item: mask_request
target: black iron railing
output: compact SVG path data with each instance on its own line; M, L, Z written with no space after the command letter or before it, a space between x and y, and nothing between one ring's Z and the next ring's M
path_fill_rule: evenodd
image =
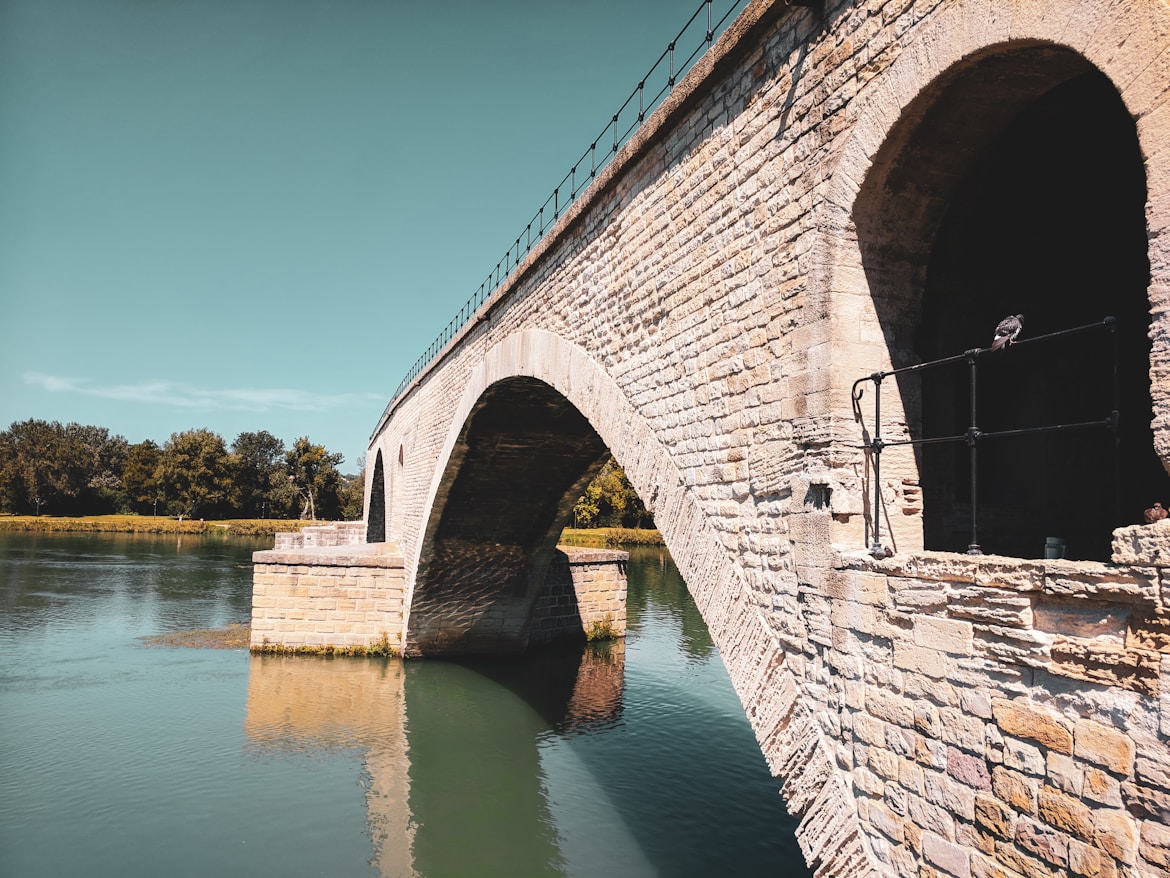
M977 475L979 443L983 440L1098 428L1110 429L1114 438L1115 521L1119 519L1120 503L1118 470L1120 463L1118 451L1119 422L1118 347L1117 318L1110 316L1098 322L1016 341L1012 347L1044 343L1082 333L1107 329L1112 336L1113 404L1109 417L1091 421L985 432L978 427L977 380L979 358L993 349L989 348L971 349L960 354L893 370L876 372L855 381L852 390L853 415L863 426L863 438L866 437L860 403L864 390L861 386L866 381L875 385L874 433L859 445L871 455L874 492L871 553L876 557L886 557L893 553L881 543L881 516L883 508L881 495L880 462L882 450L889 447L965 442L970 448L970 489L971 497L969 554L982 554L978 539ZM958 435L891 441L884 440L881 435L881 386L885 378L918 372L937 367L962 362L969 363L970 414L968 430Z
M713 0L704 0L597 136L568 171L507 250L503 257L458 312L417 359L400 382L379 420L379 428L400 395L461 330L478 315L482 307L524 258L637 131L645 120L668 96L677 82L711 46L715 38L748 4L749 0L724 0L718 5L725 10L716 20ZM788 5L808 6L812 3L801 0Z

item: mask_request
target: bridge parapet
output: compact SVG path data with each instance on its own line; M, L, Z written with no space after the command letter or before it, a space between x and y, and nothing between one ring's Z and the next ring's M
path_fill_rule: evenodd
M365 542L366 534L366 525L364 521L352 521L321 524L308 527L299 532L279 533L275 534L275 549L289 549L359 544Z
M879 561L860 555L839 556L818 591L825 599L818 612L806 613L810 649L831 675L807 682L825 705L840 703L840 710L820 715L825 733L841 742L861 820L877 860L898 874L918 874L927 868L958 876L993 874L1058 875L1159 874L1170 866L1170 618L1165 608L1170 597L1170 524L1120 529L1115 539L1116 554L1134 563L1110 564L921 552Z

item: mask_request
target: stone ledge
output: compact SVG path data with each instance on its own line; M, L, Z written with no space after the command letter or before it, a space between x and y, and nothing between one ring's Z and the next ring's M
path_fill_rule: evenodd
M567 556L570 565L579 565L593 563L627 562L629 558L629 553L624 551L559 545L556 548Z
M388 543L368 543L304 548L263 550L255 552L252 559L254 564L301 566L395 568L404 568L404 559L398 546Z

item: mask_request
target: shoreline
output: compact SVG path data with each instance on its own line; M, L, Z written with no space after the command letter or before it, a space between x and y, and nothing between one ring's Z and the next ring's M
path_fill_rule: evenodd
M166 516L113 515L91 516L1 515L0 520L0 531L74 533L137 533L251 536L271 536L277 533L301 531L304 527L329 524L333 522L268 519L231 519L225 520L179 519Z
M90 516L0 515L0 532L11 531L18 532L137 533L251 536L272 536L278 533L298 532L304 528L335 523L321 520L239 519L215 520L189 519L180 520L167 516L114 515ZM664 542L658 530L613 527L585 529L565 528L559 542L575 546L609 548L636 546L663 546Z

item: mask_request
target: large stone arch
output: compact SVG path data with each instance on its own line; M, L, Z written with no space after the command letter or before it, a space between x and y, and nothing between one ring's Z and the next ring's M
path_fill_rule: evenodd
M585 350L545 330L529 329L512 334L490 348L469 377L459 403L453 409L448 432L428 491L423 516L427 529L407 563L407 617L403 643L408 643L415 590L450 487L448 468L458 454L465 424L491 390L520 379L530 379L550 389L584 418L606 448L621 462L630 480L647 505L708 626L774 774L784 779L783 793L792 812L804 816L797 834L809 863L825 868L825 874L867 874L869 862L848 780L836 767L833 746L826 740L815 716L820 708L800 687L765 617L770 608L759 606L700 505L689 491L669 453L614 380Z
M903 313L913 307L913 294L898 302L882 296L897 287L920 291L924 283L928 246L959 181L985 147L1021 109L1055 87L1090 72L1107 78L1135 123L1145 173L1149 276L1153 444L1164 466L1170 464L1170 393L1159 379L1170 360L1170 339L1163 316L1170 301L1170 238L1164 232L1170 221L1170 154L1156 134L1170 108L1162 88L1170 65L1170 11L1161 3L1072 5L1046 0L1000 4L984 1L942 5L917 31L888 70L864 94L853 129L839 152L817 216L818 232L810 287L813 318L825 323L834 369L822 372L823 389L831 392L833 414L842 434L858 433L849 387L858 377L916 361L910 334L918 316ZM921 474L914 451L901 447L882 455L883 525L892 528L895 547L904 551L923 547ZM921 422L920 399L914 387L893 393L888 382L882 402L884 440L908 439ZM908 166L907 156L922 148L923 121L934 125L937 142L950 150L943 158ZM885 218L866 214L879 200L872 192L901 185L905 201ZM848 489L872 497L866 459L857 451L859 477ZM956 94L986 98L974 85L995 80L994 100L954 101ZM875 249L888 248L882 259L873 259ZM895 252L903 241L912 242L904 252ZM866 502L867 522L874 515Z

